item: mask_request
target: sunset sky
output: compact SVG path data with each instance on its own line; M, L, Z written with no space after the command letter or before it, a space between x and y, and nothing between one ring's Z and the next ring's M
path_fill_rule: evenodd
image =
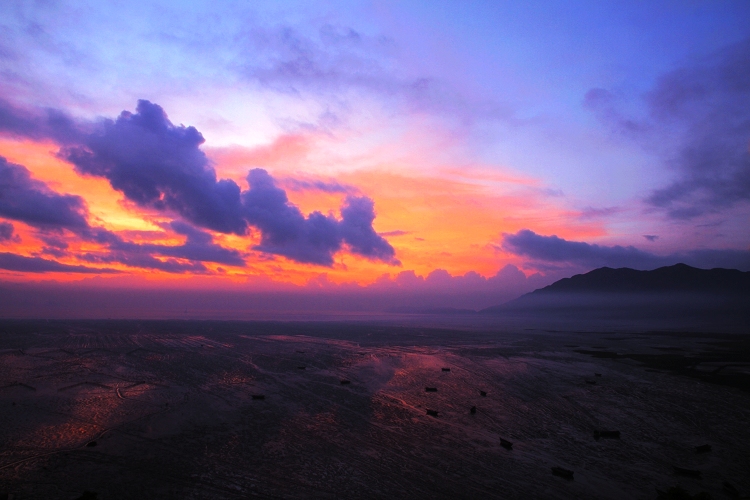
M747 1L581 2L306 1L302 2L70 2L9 0L0 11L0 280L4 286L102 287L112 289L164 289L319 292L399 289L417 293L452 290L463 295L461 307L487 307L563 277L603 266L649 269L681 262L700 267L750 268L750 5Z

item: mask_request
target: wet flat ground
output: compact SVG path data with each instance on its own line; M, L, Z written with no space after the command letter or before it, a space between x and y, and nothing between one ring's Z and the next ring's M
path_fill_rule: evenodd
M657 498L657 491L679 486L693 496L704 491L716 499L750 495L750 335L735 334L624 331L594 332L461 330L360 323L270 323L93 321L63 322L0 321L0 497L77 499L87 490L100 499L209 498ZM572 480L552 474L553 466L573 471ZM619 431L619 438L598 436L596 431Z

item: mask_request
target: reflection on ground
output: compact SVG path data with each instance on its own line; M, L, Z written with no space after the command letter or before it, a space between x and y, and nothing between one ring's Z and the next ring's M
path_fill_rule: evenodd
M701 334L456 331L371 324L172 322L4 322L0 323L0 494L12 494L14 498L76 498L88 490L101 498L373 498L656 498L658 492L678 485L693 495L704 490L717 499L730 492L724 482L742 494L750 493L746 467L750 460L750 348L746 336ZM572 481L551 472L554 466L573 471ZM602 434L595 438L596 431L620 431L619 439ZM701 472L699 478L686 475L682 469ZM710 451L696 452L700 445L710 445Z

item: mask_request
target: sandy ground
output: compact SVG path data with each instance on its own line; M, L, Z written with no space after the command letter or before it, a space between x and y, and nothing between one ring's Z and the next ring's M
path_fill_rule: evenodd
M457 330L358 323L72 322L0 322L0 497L77 499L87 490L100 499L207 498L657 498L657 491L679 486L693 495L705 491L715 498L730 498L725 481L745 496L750 492L750 341L747 335L680 333ZM572 470L572 481L551 474L553 466ZM620 438L594 438L595 431L620 431ZM700 472L700 478L678 475L675 466ZM712 451L698 454L695 447L708 444ZM512 450L501 446L501 439L512 442Z

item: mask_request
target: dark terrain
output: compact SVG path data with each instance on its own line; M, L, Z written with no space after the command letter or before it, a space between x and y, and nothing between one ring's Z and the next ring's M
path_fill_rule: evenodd
M677 486L694 496L704 491L714 499L750 494L750 427L750 338L747 333L657 332L635 329L549 331L480 327L447 329L379 323L300 323L181 321L28 321L0 321L0 497L65 499L228 498L650 498Z

